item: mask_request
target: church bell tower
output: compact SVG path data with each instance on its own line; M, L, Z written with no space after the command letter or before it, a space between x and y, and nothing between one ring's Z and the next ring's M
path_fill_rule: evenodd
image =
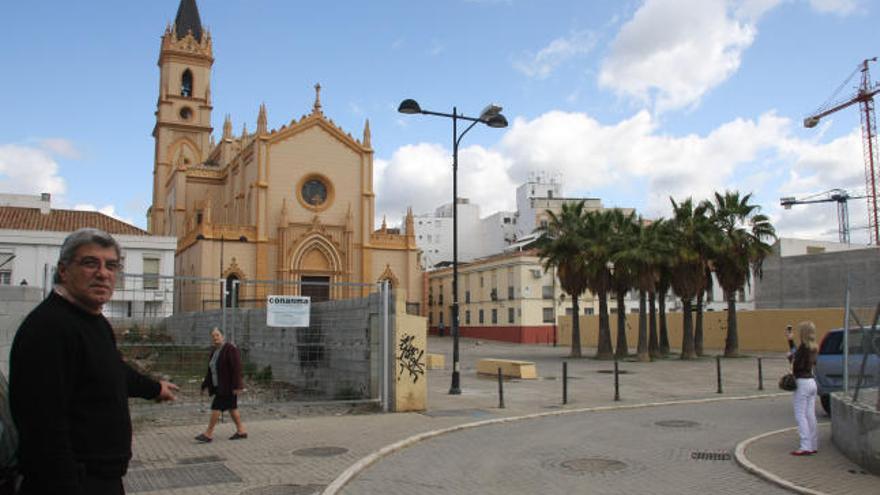
M173 25L169 25L162 36L159 60L160 81L154 132L155 145L153 197L148 220L149 232L155 235L179 235L183 228L185 205L185 179L187 169L203 163L211 149L211 115L212 111L210 81L213 60L211 34L202 27L196 0L181 0Z

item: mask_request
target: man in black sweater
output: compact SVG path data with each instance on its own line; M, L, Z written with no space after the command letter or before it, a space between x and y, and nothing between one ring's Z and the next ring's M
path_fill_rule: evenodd
M122 269L119 246L111 236L97 229L80 229L67 237L62 246L55 276L54 291L28 315L16 334L10 355L10 406L20 437L18 457L23 479L21 493L26 495L45 494L124 495L122 478L126 472L131 455L132 430L128 404L128 397L173 401L177 386L167 382L157 382L137 372L124 362L117 348L112 328L101 312L103 305L111 298L117 274Z

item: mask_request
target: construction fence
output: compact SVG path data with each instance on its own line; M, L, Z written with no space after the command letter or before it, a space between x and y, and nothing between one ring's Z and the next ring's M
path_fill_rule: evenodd
M127 361L142 372L171 381L179 386L178 404L204 404L201 387L212 351L210 333L213 328L220 329L227 341L236 345L241 353L246 391L239 397L239 405L280 402L294 402L306 404L330 402L368 402L387 405L387 366L382 357L389 355L388 338L390 287L386 284L335 283L323 281L302 282L204 279L195 277L121 274L113 300L104 309L116 332L120 350ZM267 325L267 298L274 295L309 295L311 299L308 327L277 327ZM152 407L148 401L132 400L132 408Z

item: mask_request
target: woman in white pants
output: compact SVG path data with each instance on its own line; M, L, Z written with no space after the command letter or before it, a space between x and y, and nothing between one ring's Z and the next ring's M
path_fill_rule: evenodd
M790 350L789 359L792 365L792 373L796 379L797 387L793 395L793 407L795 419L797 423L800 442L798 450L791 451L791 455L799 456L812 455L818 451L818 436L815 406L817 395L817 387L813 371L815 366L818 352L818 347L816 343L816 328L812 321L799 322L797 328L801 343L796 349L792 337L791 326L787 327L786 332Z

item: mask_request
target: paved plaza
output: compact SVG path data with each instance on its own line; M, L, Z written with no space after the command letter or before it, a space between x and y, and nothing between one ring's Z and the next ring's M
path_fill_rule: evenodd
M796 446L796 433L785 429L793 426L789 394L776 391L775 379L786 367L781 355L762 355L766 390L758 390L757 356L721 360L723 393L717 393L716 361L711 357L685 363L673 358L652 363L620 362L620 401L614 401L612 363L589 359L567 360L568 349L462 340L462 396L449 396L451 339L431 337L428 352L446 353L447 369L429 371L429 410L421 414L342 413L338 408L311 415L282 414L280 406L243 406L251 438L241 441L226 440L234 431L230 422L221 424L212 444L198 444L192 438L203 430L207 415L183 415L175 420L140 421L135 435L133 464L126 481L129 493L222 494L417 493L787 493L776 483L794 482L810 493L876 493L880 478L865 473L840 455L829 441L829 426L823 425L819 456L797 459L787 454ZM481 356L536 361L540 379L504 381L505 409L498 409L497 379L474 375L475 363ZM562 405L562 361L568 361L569 402ZM736 445L744 446L741 462L736 459Z

